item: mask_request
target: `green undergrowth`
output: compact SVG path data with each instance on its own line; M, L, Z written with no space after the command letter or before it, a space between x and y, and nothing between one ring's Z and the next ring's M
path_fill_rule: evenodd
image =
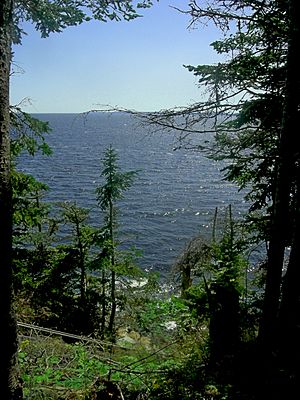
M21 376L24 383L24 398L29 400L52 399L94 399L97 393L109 382L117 383L126 399L134 399L143 396L147 398L161 398L162 394L167 396L173 386L176 375L188 361L193 352L193 359L197 353L200 358L199 346L196 354L195 341L190 338L183 339L174 337L170 343L166 343L160 347L153 343L150 347L137 343L126 346L113 344L96 342L87 342L65 343L61 337L47 337L37 335L20 339L19 360Z
M76 400L80 399L91 400L101 398L98 393L110 383L117 384L126 400L145 399L171 399L180 394L182 399L189 399L197 384L207 352L206 346L208 333L206 327L197 323L181 299L174 296L170 298L150 300L144 304L144 310L137 313L135 323L132 318L121 321L127 325L120 325L112 342L86 337L77 340L63 335L49 329L49 336L34 326L20 327L19 363L24 389L24 399L29 400L52 399ZM133 324L132 328L128 327L128 322Z

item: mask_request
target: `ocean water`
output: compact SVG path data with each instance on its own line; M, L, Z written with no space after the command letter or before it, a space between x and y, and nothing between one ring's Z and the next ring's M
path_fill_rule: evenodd
M123 171L139 170L132 186L125 194L125 198L118 202L118 212L120 240L124 248L135 246L143 252L139 262L142 268L158 271L164 276L169 272L176 259L191 238L199 234L211 238L213 217L216 206L221 210L231 204L235 216L246 212L247 207L242 195L234 185L223 180L221 171L223 164L209 160L201 153L185 150L173 150L176 145L176 135L171 133L151 133L131 116L123 113L98 113L85 116L76 114L39 114L34 116L49 122L53 132L46 138L53 151L53 155L49 157L38 155L31 157L24 155L19 159L19 169L30 173L48 185L50 189L45 200L52 202L75 201L81 206L91 209L91 224L101 226L103 222L103 214L96 204L95 188L103 182L100 176L103 153L111 144L118 153L119 163ZM203 138L193 138L201 142Z

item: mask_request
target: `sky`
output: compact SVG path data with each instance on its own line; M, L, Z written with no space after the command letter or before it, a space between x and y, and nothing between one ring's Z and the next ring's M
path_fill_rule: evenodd
M142 10L143 17L130 21L104 23L93 21L65 29L62 33L56 33L45 39L41 38L32 25L24 25L26 33L20 45L14 46L14 64L11 79L11 105L21 104L24 111L35 113L78 113L96 109L102 109L107 105L118 108L124 108L139 111L158 111L163 109L189 105L201 100L201 91L198 87L196 78L183 65L211 64L218 62L218 57L210 46L211 42L220 38L220 34L213 28L200 25L192 29L188 28L190 18L170 6L186 9L188 0L159 0L150 9Z

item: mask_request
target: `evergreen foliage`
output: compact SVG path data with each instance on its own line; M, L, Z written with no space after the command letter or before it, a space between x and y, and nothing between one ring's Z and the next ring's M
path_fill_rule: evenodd
M96 189L97 199L99 205L102 210L106 212L105 242L103 244L103 251L105 252L106 266L102 270L103 291L102 312L102 331L106 329L105 322L106 313L105 284L107 269L109 272L111 277L110 290L110 297L111 307L108 326L107 327L108 331L112 336L114 332L115 319L117 306L116 291L116 284L117 274L122 266L117 259L115 235L116 221L116 207L115 203L123 197L123 192L131 186L135 172L120 172L120 168L117 162L118 158L117 154L111 146L104 152L104 157L102 161L103 167L101 174L105 180L104 184Z
M248 254L252 241L233 219L230 206L222 228L218 230L217 213L210 243L196 237L178 260L177 269L181 278L181 293L164 292L153 275L143 274L135 264L135 252L119 250L116 204L131 185L136 172L121 172L116 151L110 146L104 153L101 176L105 182L96 191L98 204L105 217L103 226L95 228L88 225L89 212L72 202L62 204L57 219L42 198L48 187L31 176L17 172L17 159L21 151L51 153L43 136L50 131L48 125L17 109L11 111L12 132L9 163L2 163L0 195L8 204L1 210L6 232L10 233L10 207L14 214L13 267L21 341L19 359L22 381L16 386L14 369L7 370L1 379L10 385L5 391L19 396L23 388L27 399L51 398L90 399L111 397L131 399L143 398L156 399L284 399L295 391L299 376L299 233L299 147L294 130L299 114L299 75L296 46L299 41L299 4L295 1L213 1L205 7L193 0L189 4L193 24L203 18L213 21L224 33L224 38L211 44L217 53L231 55L227 60L216 65L186 66L208 90L205 101L189 107L144 116L149 123L180 131L179 145L183 146L189 134L205 130L215 135L212 141L196 146L213 158L229 161L224 170L225 177L248 191L246 197L251 203L247 229L256 235L255 241L264 240L268 243L267 261L262 276L264 286L249 297ZM53 2L18 2L13 10L15 42L19 42L23 33L18 24L31 19L44 37L94 17L101 20L138 17L130 2L95 3ZM10 270L4 270L6 304L5 312L11 311ZM57 242L57 231L62 223L69 225L71 234L62 245ZM283 256L288 245L292 248L283 280ZM10 355L3 362L14 364L15 342L9 343ZM12 314L8 314L8 326L3 337L14 330ZM41 332L62 337L63 341L43 338ZM4 139L1 156L5 162L6 146ZM136 6L146 7L152 2L145 1ZM4 101L1 97L0 110L4 110ZM6 266L11 254L5 253ZM2 21L0 39L4 41ZM9 214L5 221L3 209ZM5 9L5 24L9 10ZM10 199L10 181L13 185Z
M119 1L75 1L71 0L57 1L45 1L3 0L0 4L0 61L1 65L0 74L1 87L0 98L0 209L1 231L0 251L3 265L0 271L1 314L3 319L1 334L1 341L7 343L5 355L1 359L0 390L4 398L9 399L22 396L20 387L18 383L17 360L17 336L15 314L13 306L12 240L13 232L12 188L11 183L11 164L12 150L18 152L18 148L11 145L10 130L19 123L10 113L10 72L12 60L12 43L20 44L24 31L21 24L30 21L40 33L42 37L48 37L51 32L60 32L67 27L72 26L95 19L104 22L110 20L119 20L123 19L128 21L138 17L137 9L150 7L153 3L149 0L143 0L137 3L131 0ZM39 133L47 128L24 113L22 124L29 125L34 131ZM28 149L32 146L32 141L27 141ZM47 151L43 145L43 151Z
M224 58L216 65L186 66L196 77L201 88L205 89L204 101L189 106L140 116L156 129L178 130L178 147L196 148L205 152L211 158L227 161L223 171L226 177L247 192L245 199L251 203L246 221L257 242L263 240L266 244L266 262L262 263L265 269L263 301L257 346L260 350L260 365L266 365L270 376L260 383L264 390L263 398L270 396L270 389L267 382L273 382L275 388L271 394L277 398L284 395L282 388L289 379L287 386L291 392L299 372L298 366L300 358L299 344L296 339L299 326L299 288L295 284L299 278L299 225L299 145L295 131L299 118L299 60L296 55L300 32L299 28L300 14L299 3L293 0L281 1L211 1L204 3L193 0L185 12L191 16L191 24L212 22L223 33L223 39L212 43L212 47ZM292 366L288 377L271 366L281 365L283 372L288 364ZM204 134L208 140L197 143L197 135ZM286 353L291 355L288 363ZM286 261L287 251L290 255Z

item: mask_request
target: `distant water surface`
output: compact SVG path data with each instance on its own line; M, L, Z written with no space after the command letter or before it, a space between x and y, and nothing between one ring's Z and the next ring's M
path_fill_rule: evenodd
M81 206L91 208L91 224L102 226L103 216L96 205L95 192L96 186L104 182L100 178L102 153L111 144L118 153L120 165L123 171L140 170L132 186L118 204L120 237L125 248L133 245L142 250L143 255L140 261L141 267L158 271L163 275L167 274L176 258L190 239L197 234L211 235L211 225L215 207L221 208L231 204L235 215L244 212L246 207L241 194L234 185L224 181L220 172L221 164L208 159L198 152L172 149L176 146L176 140L173 134L148 134L147 130L137 125L133 117L122 113L99 113L86 116L75 114L39 114L34 116L49 122L53 132L47 136L47 141L53 150L53 155L49 157L38 155L34 157L22 156L20 160L20 168L32 174L40 180L48 184L50 190L46 200L52 202L75 201Z

